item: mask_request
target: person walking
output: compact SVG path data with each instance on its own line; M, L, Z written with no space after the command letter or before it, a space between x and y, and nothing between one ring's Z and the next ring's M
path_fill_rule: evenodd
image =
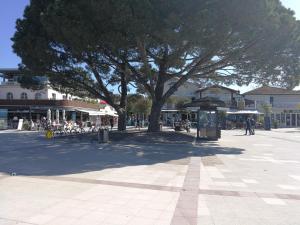
M251 135L251 121L249 117L246 119L246 123L245 126L246 124L245 129L245 135L247 135L249 130L249 135Z
M255 135L255 130L256 122L254 118L252 116L250 123L251 121L251 134L254 135Z
M187 119L186 118L185 125L185 126L187 133L190 133L191 124L189 120Z
M140 120L141 119L137 118L136 123L136 127L139 131L140 129L141 126L140 125Z
M112 118L110 118L110 122L111 130L113 129L114 123L114 119Z

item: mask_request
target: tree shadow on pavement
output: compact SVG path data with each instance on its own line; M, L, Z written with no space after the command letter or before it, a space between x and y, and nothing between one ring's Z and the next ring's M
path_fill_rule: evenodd
M14 172L19 175L32 176L50 176L74 174L89 172L94 171L99 171L110 168L118 168L130 166L145 165L151 165L161 163L181 164L186 165L189 161L189 157L194 156L202 156L200 157L219 155L217 154L233 155L242 154L245 149L235 148L228 148L222 147L216 142L203 142L192 144L194 137L190 135L173 133L140 134L142 133L127 135L127 138L108 144L100 144L95 141L93 137L83 138L79 139L73 138L47 140L35 134L0 134L0 141L1 145L0 148L0 172L10 174Z

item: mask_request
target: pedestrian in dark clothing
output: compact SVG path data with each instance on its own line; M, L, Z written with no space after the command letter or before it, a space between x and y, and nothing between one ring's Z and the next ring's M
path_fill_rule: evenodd
M247 135L248 134L248 130L249 131L249 135L251 135L251 122L250 118L247 118L246 120L245 135Z
M251 118L251 122L250 120L251 124L251 134L254 135L255 135L255 130L256 122L254 118Z
M112 118L110 118L110 122L111 130L113 129L114 123L114 119Z
M140 129L140 122L139 118L137 118L136 123L136 129L137 127L139 131Z

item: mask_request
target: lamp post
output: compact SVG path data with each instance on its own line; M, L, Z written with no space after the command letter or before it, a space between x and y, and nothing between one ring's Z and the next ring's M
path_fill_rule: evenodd
M200 137L200 106L197 112L197 139L201 138Z
M62 118L64 122L66 119L66 112L64 108L62 111Z
M47 112L47 121L50 122L51 122L51 109L48 109Z
M59 109L56 109L56 120L58 124L59 122Z

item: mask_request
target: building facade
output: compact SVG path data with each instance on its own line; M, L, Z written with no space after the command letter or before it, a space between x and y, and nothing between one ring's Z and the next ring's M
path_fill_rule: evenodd
M245 93L243 95L245 98L250 99L256 102L256 106L259 111L266 114L266 107L269 107L272 121L274 127L274 124L279 127L300 127L300 91L289 90L280 88L264 86L259 88L258 88Z
M36 122L41 121L42 118L46 118L50 121L55 121L58 123L62 123L62 121L70 120L74 121L90 121L95 123L99 120L99 124L103 124L108 125L109 121L109 117L117 118L117 114L115 110L104 101L98 100L83 99L53 90L49 85L46 85L44 89L40 90L33 90L22 88L17 78L22 75L18 69L1 69L0 72L1 77L0 88L0 129L15 128L18 121L20 119Z

